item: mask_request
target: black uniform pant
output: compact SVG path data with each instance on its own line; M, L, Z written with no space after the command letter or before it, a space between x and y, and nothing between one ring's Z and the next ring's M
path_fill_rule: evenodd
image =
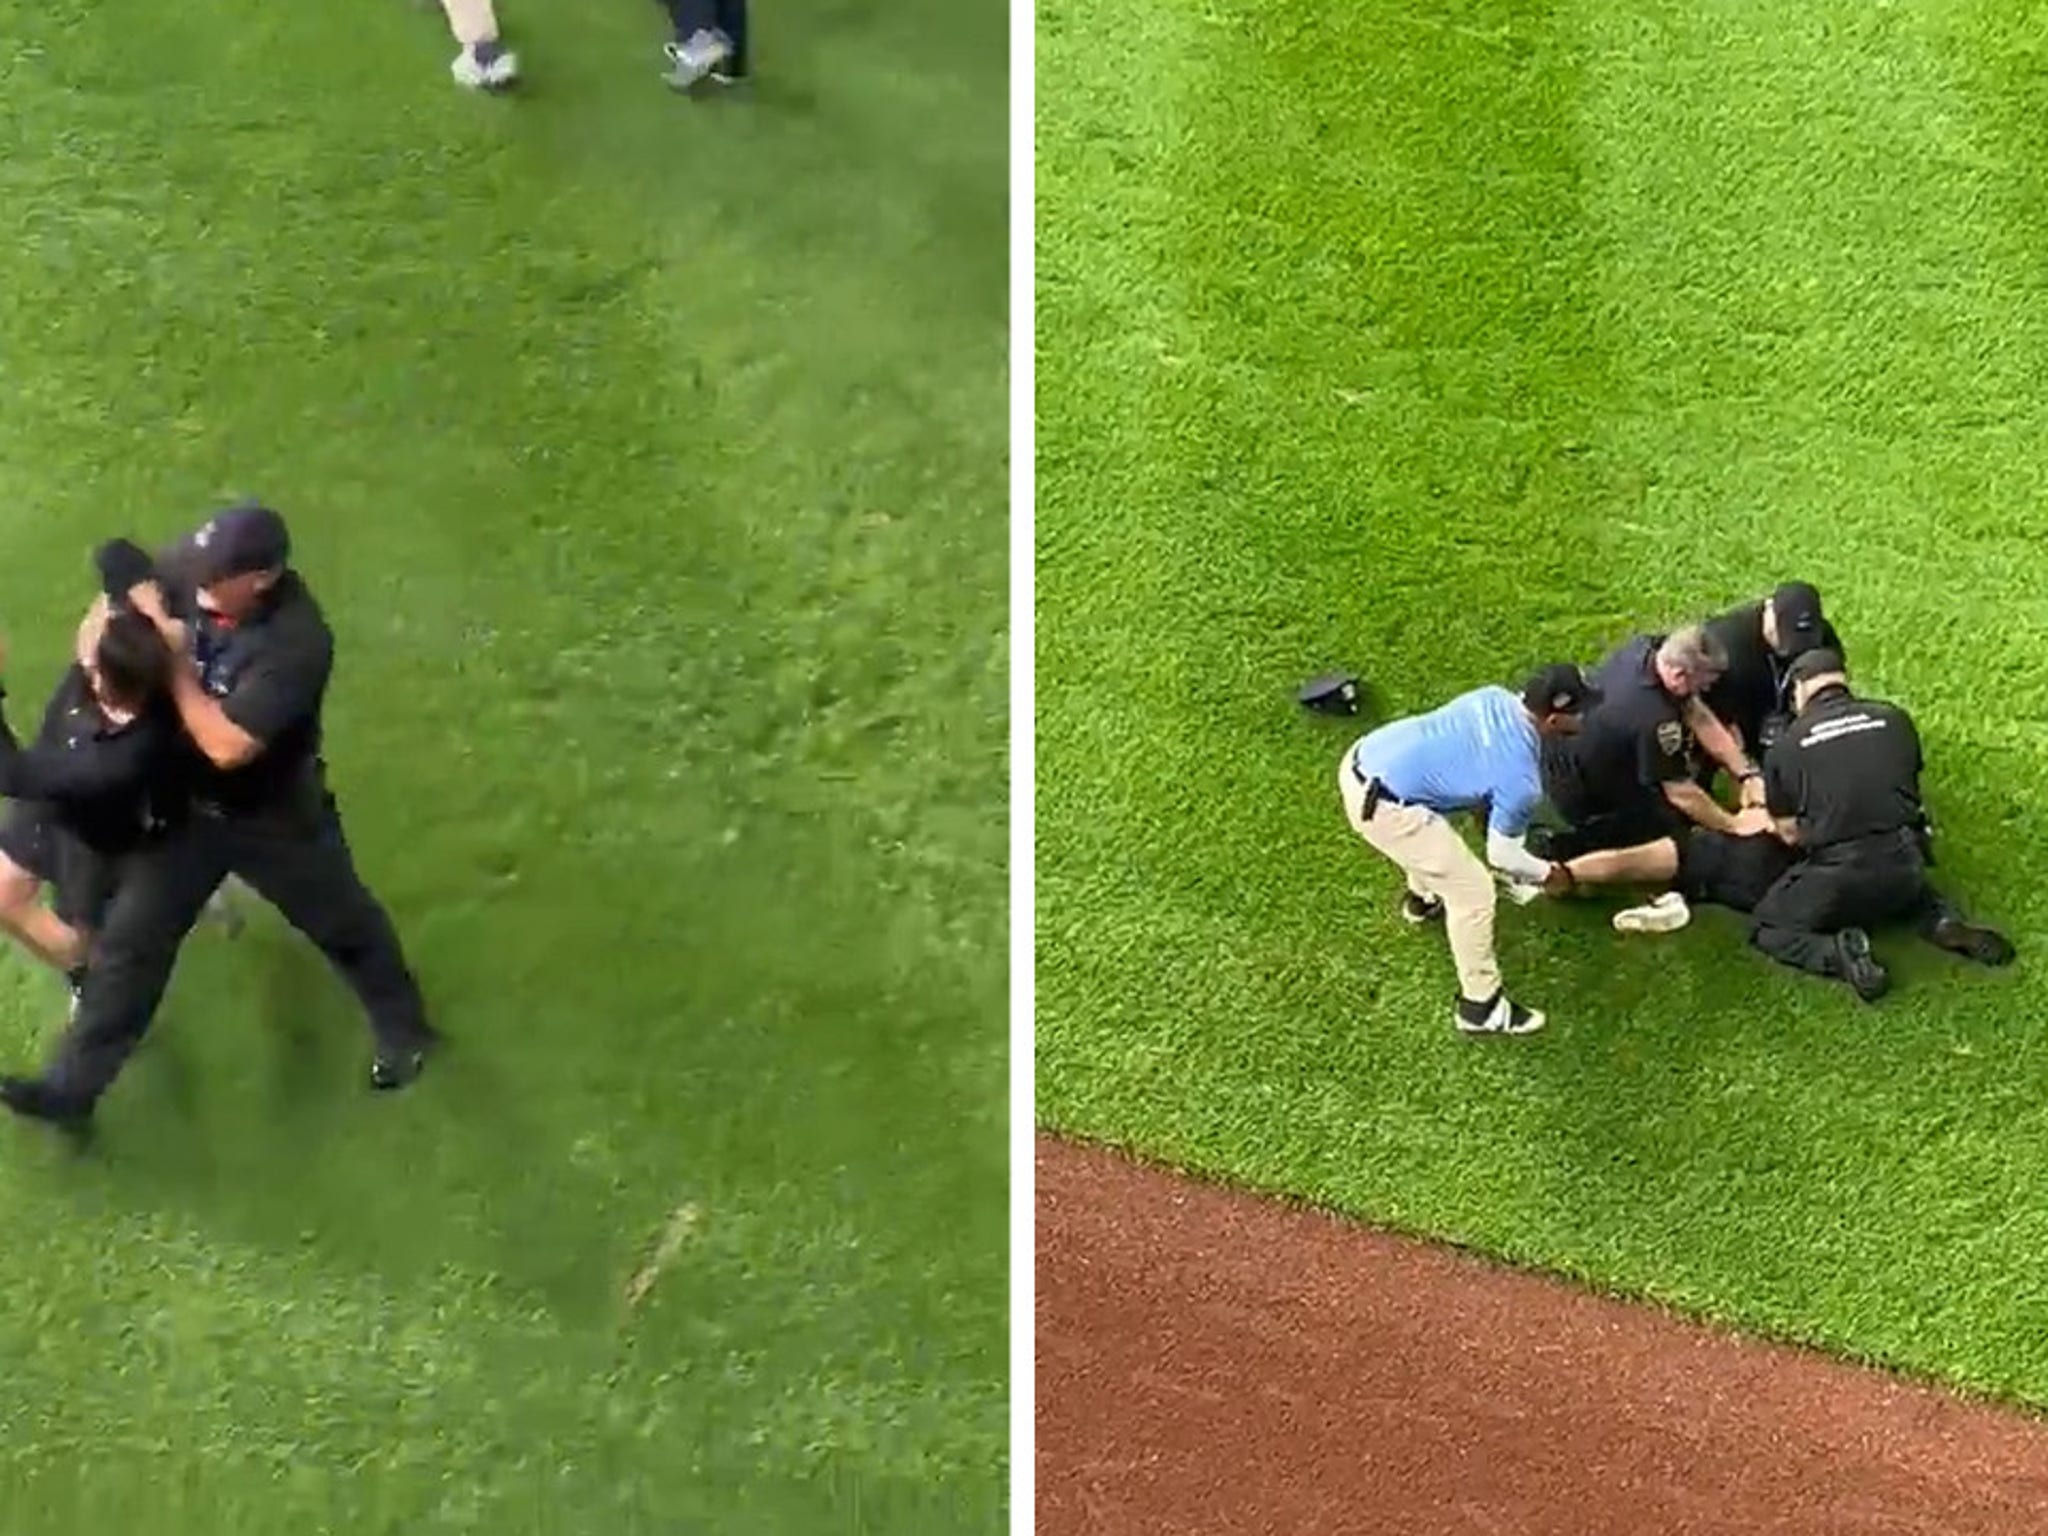
M1697 828L1678 836L1678 866L1674 886L1690 903L1718 905L1743 913L1752 912L1797 861L1797 855L1774 835L1741 836Z
M1835 938L1842 930L1910 920L1924 932L1931 931L1946 909L1926 877L1924 858L1915 835L1903 831L1815 850L1780 877L1753 909L1750 939L1756 948L1778 962L1817 975L1838 976L1840 964Z
M674 28L677 42L684 41L699 31L714 30L722 32L732 42L733 54L726 68L733 74L745 74L747 69L747 0L663 0Z
M180 944L227 873L239 875L320 949L362 1003L380 1049L399 1053L423 1043L429 1034L422 998L386 912L358 877L334 801L322 791L309 803L239 815L197 810L128 861L91 957L74 1022L61 1041L46 1077L53 1092L88 1104L105 1091L148 1028L171 975Z

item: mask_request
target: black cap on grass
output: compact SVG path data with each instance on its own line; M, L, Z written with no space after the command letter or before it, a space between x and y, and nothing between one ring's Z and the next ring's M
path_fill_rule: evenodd
M1360 681L1354 674L1338 672L1321 675L1303 685L1297 692L1298 702L1306 708L1328 714L1353 715L1358 712Z

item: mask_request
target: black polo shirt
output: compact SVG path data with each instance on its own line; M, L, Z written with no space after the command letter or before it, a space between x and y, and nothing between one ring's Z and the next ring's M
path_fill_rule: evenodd
M1546 790L1560 811L1573 821L1661 797L1661 786L1689 778L1689 734L1681 702L1665 691L1656 673L1655 656L1664 636L1639 636L1616 648L1591 671L1587 680L1602 693L1602 701L1586 715L1581 729L1575 736L1553 739L1546 754Z
M163 707L148 708L131 721L116 725L101 710L84 667L73 663L48 701L34 745L23 749L0 713L0 796L48 804L64 827L97 852L114 855L133 849L167 807L159 803L172 782L167 778L178 738L177 726Z
M1727 649L1728 667L1717 683L1702 696L1702 702L1718 719L1740 731L1745 746L1754 751L1760 739L1764 720L1773 713L1791 713L1790 690L1784 679L1790 660L1776 656L1764 639L1762 625L1765 604L1761 601L1732 610L1706 621L1705 629ZM1841 643L1831 624L1823 620L1818 645L1841 652Z
M193 796L199 803L230 811L259 810L291 802L313 782L321 743L321 712L333 662L333 636L318 605L296 573L287 571L254 613L237 622L200 608L190 585L166 591L167 604L174 615L191 625L191 654L205 692L220 702L228 719L264 745L249 763L231 770L221 769L193 753Z
M1813 700L1764 758L1766 805L1774 816L1797 818L1802 846L1810 851L1918 826L1923 812L1918 780L1923 766L1920 740L1910 716L1892 704L1858 699L1844 687L1830 689Z

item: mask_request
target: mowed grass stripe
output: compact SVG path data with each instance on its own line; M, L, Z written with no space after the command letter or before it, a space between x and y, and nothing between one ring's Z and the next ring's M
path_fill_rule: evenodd
M1048 201L1089 209L1106 242L1041 237L1046 292L1041 440L1041 1115L1051 1126L1833 1348L2048 1401L2048 1354L2029 1330L2043 1217L2030 1185L2047 1137L2030 970L1989 978L1894 942L1902 990L1876 1014L1745 954L1736 924L1710 916L1669 946L1618 945L1596 910L1508 912L1501 923L1510 978L1557 1023L1527 1050L1476 1053L1443 1027L1449 964L1392 916L1393 879L1346 836L1335 807L1334 758L1349 732L1295 719L1287 686L1332 661L1360 666L1406 711L1557 652L1588 659L1634 625L1706 611L1796 573L1821 582L1869 679L1926 722L1946 879L2029 945L2048 917L2026 854L2043 684L2029 647L2036 470L2020 430L2043 406L2025 337L2044 322L2020 154L1961 54L1958 21L1827 6L1797 17L1697 20L1651 5L1289 15L1211 7L1163 62L1120 62L1086 4L1057 7L1045 78L1133 82L1049 117L1040 164ZM1181 368L1135 366L1146 331L1174 331ZM1994 54L2011 39L1986 19L1968 40Z

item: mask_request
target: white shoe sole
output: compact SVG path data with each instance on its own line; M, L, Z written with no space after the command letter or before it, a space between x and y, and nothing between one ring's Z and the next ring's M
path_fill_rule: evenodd
M1468 1036L1498 1035L1519 1037L1535 1033L1544 1028L1547 1021L1546 1015L1539 1011L1531 1010L1520 1027L1511 1027L1503 1022L1496 1022L1505 1018L1505 1009L1497 1009L1484 1021L1475 1025L1454 1011L1453 1021L1458 1032Z
M1672 893L1651 903L1623 910L1613 915L1612 925L1617 932L1628 934L1659 934L1673 932L1686 927L1691 917L1690 909L1683 899Z
M516 54L508 51L500 54L487 66L478 64L469 52L465 51L456 58L450 66L451 76L459 86L472 90L494 90L506 88L516 83L518 76L518 63Z

